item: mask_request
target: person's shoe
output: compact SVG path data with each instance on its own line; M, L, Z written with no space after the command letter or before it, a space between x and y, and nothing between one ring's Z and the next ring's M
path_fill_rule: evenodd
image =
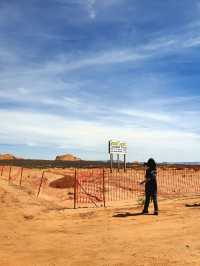
M158 211L154 211L154 215L158 215Z
M146 215L144 214L148 214L148 211L144 210L143 209L142 214Z

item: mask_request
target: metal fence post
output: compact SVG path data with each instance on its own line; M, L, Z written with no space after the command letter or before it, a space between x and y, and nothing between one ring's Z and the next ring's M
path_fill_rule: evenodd
M8 182L10 185L11 177L11 169L12 169L10 165L9 174Z
M21 170L20 179L19 185L21 188L23 175L23 170L24 170L22 166Z
M106 207L106 203L105 192L105 170L103 167L103 206Z
M43 181L45 173L45 170L44 172L43 170L42 175L39 187L37 195L37 198L39 196L41 188Z
M2 166L1 171L1 177L3 174L4 166Z
M77 195L77 169L75 169L74 176L74 209L76 209L76 205Z

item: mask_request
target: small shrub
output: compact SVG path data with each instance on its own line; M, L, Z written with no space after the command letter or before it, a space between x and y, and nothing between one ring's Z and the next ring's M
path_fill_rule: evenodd
M137 203L139 206L143 206L145 201L145 200L144 196L141 196L137 198Z

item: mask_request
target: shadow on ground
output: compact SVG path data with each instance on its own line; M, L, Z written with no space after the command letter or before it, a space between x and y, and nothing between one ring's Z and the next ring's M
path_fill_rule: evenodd
M136 213L126 212L123 212L114 214L113 215L112 217L116 218L120 217L123 218L131 216L136 216L145 215L141 212ZM154 215L150 213L148 214L144 214L147 215Z
M200 203L195 203L193 204L185 204L186 207L200 207Z

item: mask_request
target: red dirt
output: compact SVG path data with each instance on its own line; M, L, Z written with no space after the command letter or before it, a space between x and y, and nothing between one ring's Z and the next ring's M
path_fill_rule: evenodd
M41 199L37 199L12 185L8 185L6 180L0 180L0 207L1 211L0 220L0 226L1 230L0 239L0 266L29 266L33 265L50 266L56 265L85 266L117 266L126 266L130 265L139 266L196 266L200 265L200 234L199 230L200 218L200 208L186 208L185 203L194 203L200 200L197 198L187 198L159 201L160 213L158 217L150 215L144 216L136 215L142 208L135 205L131 207L98 209L98 208L70 210L60 208L55 203Z

